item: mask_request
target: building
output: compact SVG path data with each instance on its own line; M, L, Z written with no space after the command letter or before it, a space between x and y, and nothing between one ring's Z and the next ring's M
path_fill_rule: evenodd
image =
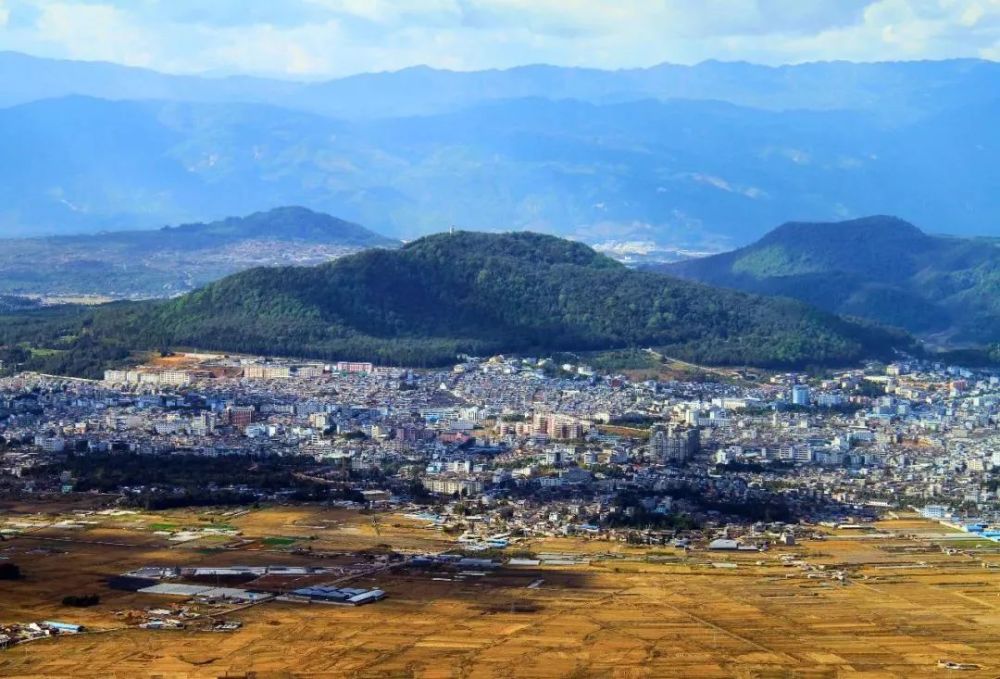
M266 364L249 364L244 366L243 377L250 379L283 379L291 376L291 369L287 366L282 366Z
M128 382L128 377L129 371L123 370L106 370L104 373L104 381L111 384L124 384Z
M582 420L571 416L551 413L536 413L533 418L532 425L533 434L544 434L551 439L569 440L583 438L587 428Z
M683 429L671 425L667 430L658 429L652 433L650 440L650 455L662 462L682 462L691 458L700 448L700 437L699 430L694 428Z
M810 390L808 386L797 384L792 386L791 395L791 401L793 405L800 406L808 406L811 402Z
M465 478L424 478L423 483L424 487L431 493L450 495L458 494L468 496L479 494L483 491L483 483L477 479Z
M324 370L323 365L317 364L308 364L304 365L295 366L295 376L301 378L315 378L322 377Z
M942 505L926 505L920 512L924 517L934 519L940 520L944 519L948 516L949 512L948 508Z
M380 489L369 489L361 491L365 501L371 503L378 503L389 502L391 499L391 495L389 491Z
M191 378L188 372L176 370L167 370L159 373L159 381L160 385L185 386L191 383Z
M49 453L62 453L67 445L64 439L60 437L48 437L39 435L34 438L34 444L43 451Z
M231 406L227 410L230 425L241 429L244 428L252 423L255 410L254 406Z
M125 370L109 370L104 372L104 381L111 384L145 384L154 385L185 386L191 383L191 375L187 372L179 370L149 371Z
M739 542L733 539L720 538L711 541L708 546L708 550L721 551L734 551L739 550L740 546Z
M356 362L340 361L335 364L335 371L343 373L362 373L369 374L374 371L374 367L372 363L366 362Z
M189 425L189 431L194 435L203 436L214 433L216 425L216 418L213 413L206 411L193 417Z

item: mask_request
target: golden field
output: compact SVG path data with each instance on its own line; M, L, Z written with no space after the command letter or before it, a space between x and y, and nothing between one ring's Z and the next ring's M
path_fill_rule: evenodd
M389 596L381 602L357 608L271 601L225 616L245 623L236 633L123 629L42 640L0 651L0 677L830 677L940 677L956 673L936 667L939 659L979 664L981 669L958 672L962 676L1000 677L1000 572L983 566L1000 560L993 549L950 538L943 527L916 518L883 522L878 536L832 531L826 539L762 553L725 554L696 551L686 556L669 547L645 548L567 538L536 540L525 546L537 552L580 556L580 565L515 567L465 579L408 568L382 572L353 581L358 587L381 587ZM438 552L455 545L444 534L395 514L381 514L378 535L369 517L348 511L308 507L263 509L232 518L203 511L75 517L63 506L38 515L34 506L0 509L0 527L20 524L24 532L0 544L0 553L21 565L27 577L20 582L0 582L0 624L54 619L84 624L95 630L123 627L115 611L163 606L172 598L108 589L103 579L143 565L322 565L352 558L351 553L387 544L404 551ZM241 535L173 544L153 528L210 526L232 525ZM99 592L102 603L89 609L66 608L59 603L65 593ZM59 519L94 522L80 527L51 527ZM958 549L948 555L939 544ZM845 573L844 583L830 576Z

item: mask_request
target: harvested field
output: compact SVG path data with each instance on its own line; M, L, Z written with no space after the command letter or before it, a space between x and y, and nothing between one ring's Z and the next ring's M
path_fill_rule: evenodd
M983 557L940 550L934 537L945 531L938 524L908 519L880 524L881 534L835 536L765 553L710 553L699 551L662 562L647 556L670 550L566 539L538 540L526 546L536 552L582 557L577 565L510 567L479 575L406 566L353 579L350 586L382 588L389 596L383 601L359 608L271 601L226 616L243 621L243 629L230 634L129 629L39 641L0 652L0 676L145 677L293 676L314 677L938 677L950 674L936 666L939 659L981 664L982 670L961 672L961 676L992 677L1000 675L1000 572L982 567ZM341 510L302 507L266 509L226 520L251 541L219 551L189 550L136 525L136 517L108 517L109 524L81 529L41 528L0 544L0 554L24 565L26 580L0 584L0 622L59 619L99 628L123 626L114 610L164 605L165 598L107 588L106 578L144 565L241 565L272 564L346 567L356 550L371 550L382 543L404 550L435 552L454 545L447 537L397 515L382 514L377 534L368 516ZM211 524L197 513L171 512L142 517L142 523ZM340 554L324 557L265 544L267 536L298 537L315 550ZM59 603L65 592L98 592L102 603L89 609L67 609ZM294 578L270 576L272 585L287 586ZM56 551L28 556L39 548Z

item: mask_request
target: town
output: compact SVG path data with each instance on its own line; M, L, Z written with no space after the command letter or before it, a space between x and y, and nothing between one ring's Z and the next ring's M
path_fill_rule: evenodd
M633 540L669 542L681 528L806 521L836 524L868 521L889 510L914 508L936 518L988 525L999 520L995 469L1000 468L1000 376L914 360L821 375L708 373L686 380L631 379L624 374L600 374L587 365L532 358L469 358L447 370L414 370L351 362L325 364L221 355L185 354L156 360L132 370L109 370L101 382L22 374L0 382L0 432L4 441L0 480L4 493L24 495L109 493L119 506L157 507L307 499L345 502L358 507L387 507L415 503L441 513L458 505L466 515L475 515L474 533L627 535ZM202 465L204 485L171 478L173 462ZM251 460L264 473L223 484L223 477L247 465L236 460ZM137 459L144 472L131 479L126 470ZM152 480L142 478L152 465L161 470Z

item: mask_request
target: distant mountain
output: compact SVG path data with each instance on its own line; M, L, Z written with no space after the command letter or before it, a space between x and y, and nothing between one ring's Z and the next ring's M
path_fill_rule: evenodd
M81 95L110 99L157 100L221 103L261 103L349 119L364 119L440 114L501 100L538 97L608 103L655 99L713 100L769 110L858 110L874 112L888 120L922 117L930 113L992 101L1000 91L1000 65L992 61L967 59L936 61L867 63L827 62L772 67L741 62L708 61L691 66L668 64L614 71L535 65L499 70L458 72L419 66L395 72L363 74L322 82L309 83L248 77L221 78L167 75L144 69L99 62L81 62L38 58L12 52L0 52L0 105L15 105L47 98Z
M287 264L316 264L369 247L394 247L400 244L358 225L300 207L283 207L240 218L231 218L209 223L195 223L155 230L108 232L90 235L62 236L0 241L0 292L61 297L87 295L118 298L172 296L233 273L256 266Z
M211 220L291 204L336 214L385 234L409 239L455 226L477 230L526 229L576 237L591 243L647 241L664 248L718 251L758 239L771 225L806 215L820 221L884 212L916 217L936 230L965 234L989 232L991 215L1000 214L1000 165L993 160L1000 151L999 104L953 111L894 126L866 113L847 111L764 111L708 101L640 101L608 105L541 99L507 100L448 114L351 123L259 104L201 104L97 100L72 96L0 110L0 235L13 236L150 228L164 224Z
M258 268L234 275L171 301L110 305L81 312L61 309L4 318L0 326L0 345L47 337L48 369L92 374L99 371L101 359L127 356L131 350L182 347L334 359L363 359L414 366L447 364L459 353L580 351L632 347L656 347L670 355L705 363L786 366L853 363L863 358L888 356L895 346L908 346L908 338L854 323L789 300L767 299L629 269L579 243L530 233L491 234L459 232L426 237L395 250L372 249L315 267Z
M929 236L913 225L894 217L871 217L842 223L790 223L782 225L752 245L724 254L658 266L657 270L695 280L751 292L792 297L835 313L854 315L898 326L948 344L995 343L1000 339L1000 239Z
M62 60L36 57L16 52L4 51L0 53L0 106L10 106L44 99L80 95L109 99L158 100L208 102L249 102L262 103L280 101L303 87L299 83L248 77L215 78L169 75L146 69L126 66L106 62Z
M138 231L100 235L102 241L109 238L143 247L154 244L166 249L183 250L201 249L246 241L282 241L361 248L384 246L398 246L399 242L376 233L360 225L301 207L292 206L275 208L243 217L232 217L209 223L195 223L163 228L156 232Z

